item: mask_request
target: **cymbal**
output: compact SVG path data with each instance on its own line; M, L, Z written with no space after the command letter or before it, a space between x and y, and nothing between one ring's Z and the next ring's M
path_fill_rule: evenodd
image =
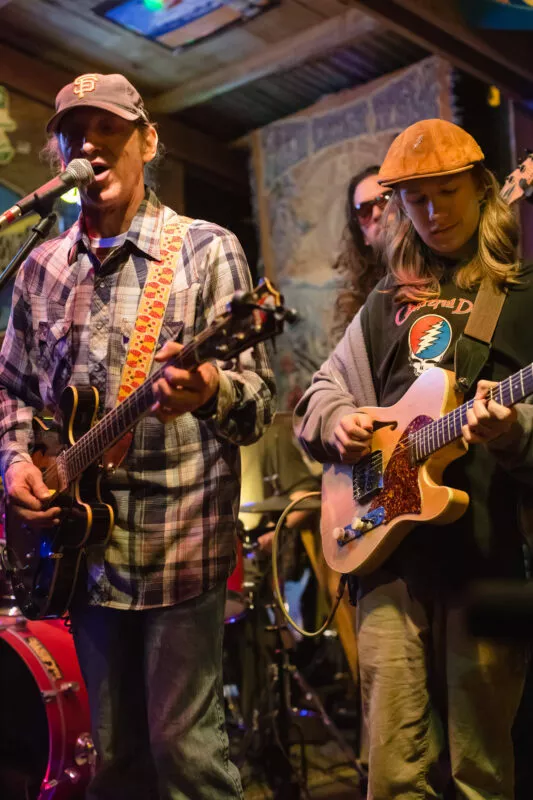
M290 504L291 498L287 495L274 495L258 502L247 502L240 506L240 512L245 513L257 513L280 512L284 511L286 507ZM321 506L321 502L320 497L310 497L298 503L294 510L296 511L305 510L320 510Z

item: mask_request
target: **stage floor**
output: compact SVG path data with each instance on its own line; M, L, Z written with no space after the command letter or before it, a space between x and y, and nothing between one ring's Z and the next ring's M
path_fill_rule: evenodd
M354 767L348 764L342 752L335 742L328 742L322 745L305 745L305 751L307 762L307 787L310 800L364 800L365 795L361 788L361 783L359 775ZM267 784L265 777L257 773L255 778L247 764L240 770L243 781L245 800L271 800L274 796L272 788ZM298 747L293 747L292 757L295 769L298 769ZM301 792L301 798L306 798L305 794ZM261 772L256 768L256 773Z

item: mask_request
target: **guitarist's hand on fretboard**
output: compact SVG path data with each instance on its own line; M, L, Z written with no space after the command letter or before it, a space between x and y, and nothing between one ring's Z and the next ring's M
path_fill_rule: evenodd
M187 412L193 412L207 403L218 393L219 381L219 374L217 369L210 361L202 364L195 370L180 369L170 365L164 371L164 378L154 383L154 393L158 402L152 407L152 411L162 423L166 423ZM179 354L184 345L174 342L167 342L155 357L156 361L163 362Z
M462 427L463 437L468 444L481 443L487 443L503 434L507 433L517 417L517 413L514 407L507 408L490 398L490 390L498 386L497 383L484 380L480 380L477 385L473 406L467 410L466 415L468 423Z
M50 527L59 523L60 508L56 506L43 510L50 496L50 492L43 481L41 471L32 463L20 461L10 465L5 474L5 489L10 502L17 510L18 515L30 526L35 525L39 527Z
M371 446L373 426L372 418L364 413L356 413L343 416L333 432L333 438L332 445L336 448L343 463L356 463L362 458L371 452Z

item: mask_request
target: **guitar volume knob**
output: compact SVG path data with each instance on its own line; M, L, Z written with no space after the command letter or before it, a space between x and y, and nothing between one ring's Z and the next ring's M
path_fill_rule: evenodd
M336 540L339 546L341 546L353 540L355 537L354 533L348 528L348 529L338 526L333 529L333 536Z

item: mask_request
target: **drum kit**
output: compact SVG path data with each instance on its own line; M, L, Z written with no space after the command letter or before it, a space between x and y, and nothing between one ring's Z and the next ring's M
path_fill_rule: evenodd
M90 718L87 694L76 656L73 640L67 624L62 620L30 621L23 617L16 606L5 568L5 542L0 538L0 679L3 690L0 705L0 799L10 800L81 800L94 770L96 755L90 732Z
M254 606L254 598L258 589L257 582L258 578L263 578L262 570L258 563L258 547L257 538L260 533L264 533L272 528L258 526L251 535L240 521L238 528L238 538L236 556L236 565L227 582L227 596L225 614L225 624L232 624L241 620L249 608ZM240 515L248 515L279 514L288 506L291 501L290 497L283 495L274 495L263 500L243 503L240 507ZM298 510L320 511L320 498L309 498L299 503Z

